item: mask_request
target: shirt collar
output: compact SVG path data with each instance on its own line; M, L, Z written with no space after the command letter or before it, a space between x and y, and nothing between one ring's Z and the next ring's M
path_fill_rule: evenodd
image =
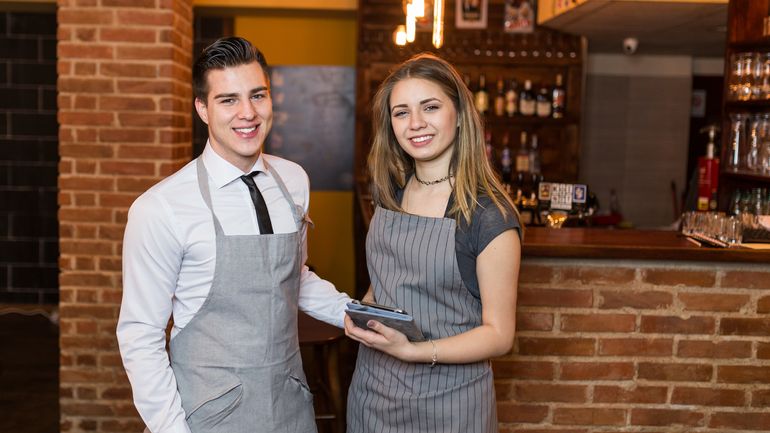
M217 188L221 188L240 178L244 173L238 168L227 161L214 151L208 141L202 154L203 161L209 174ZM265 167L262 152L249 172L258 171L265 173L267 172Z

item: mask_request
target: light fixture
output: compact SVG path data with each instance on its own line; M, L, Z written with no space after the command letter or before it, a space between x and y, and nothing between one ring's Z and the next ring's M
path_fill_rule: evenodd
M418 21L421 27L427 26L431 17L426 14L426 7L433 7L433 20L432 43L436 48L440 48L443 44L445 0L402 0L402 4L405 12L405 24L397 27L394 31L393 35L394 43L399 46L403 46L414 41L416 36L416 32Z
M425 4L424 0L412 0L412 7L414 15L417 18L423 18L425 15Z
M416 28L416 18L414 14L414 9L415 9L413 4L407 4L406 23L405 27L406 29L406 39L408 43L414 42L415 38Z
M394 40L394 43L399 46L403 46L407 44L406 30L404 25L399 25L394 32L393 36Z
M432 38L432 42L434 46L438 49L443 45L443 34L444 30L443 26L444 4L444 0L434 0L434 17Z

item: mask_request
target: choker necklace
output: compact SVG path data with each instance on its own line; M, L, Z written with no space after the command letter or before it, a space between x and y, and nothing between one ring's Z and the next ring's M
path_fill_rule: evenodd
M436 180L428 181L424 181L420 179L415 170L414 175L415 179L420 183L424 185L428 186L444 182L453 177L451 173L444 177Z

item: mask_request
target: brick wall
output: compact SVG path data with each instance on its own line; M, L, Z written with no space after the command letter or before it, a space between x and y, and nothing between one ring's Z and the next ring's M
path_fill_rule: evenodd
M770 430L770 266L700 263L541 260L524 260L520 281L516 344L512 353L493 362L501 432L562 433L666 432L757 432Z
M54 12L44 13L0 12L0 303L56 304L58 300L58 224L56 219L57 207L58 126L56 120L56 18Z
M192 0L58 0L58 87L60 162L59 192L61 353L60 381L61 432L86 432L141 431L143 427L133 407L129 386L120 361L115 335L115 328L121 297L121 242L128 207L140 193L191 159L191 122Z

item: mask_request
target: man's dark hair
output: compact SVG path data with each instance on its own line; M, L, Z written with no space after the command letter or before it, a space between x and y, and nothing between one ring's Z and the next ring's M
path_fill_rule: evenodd
M193 92L195 97L206 103L208 91L207 72L213 69L222 69L258 62L264 73L269 83L269 76L268 65L263 54L246 39L238 37L225 37L218 40L204 49L193 65L192 71L193 75Z

